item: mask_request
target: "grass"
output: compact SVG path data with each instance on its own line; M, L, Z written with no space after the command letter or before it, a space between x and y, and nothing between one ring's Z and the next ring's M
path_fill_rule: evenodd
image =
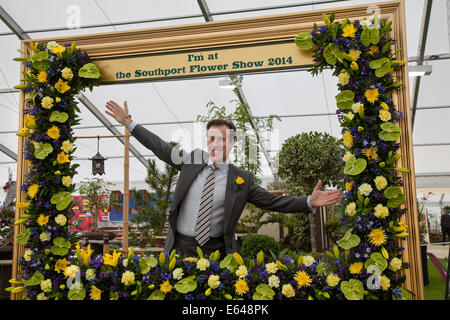
M445 283L442 277L432 262L428 258L427 260L429 279L429 284L424 287L425 295L425 300L444 300L445 290ZM444 266L446 266L447 262L445 259L439 259Z

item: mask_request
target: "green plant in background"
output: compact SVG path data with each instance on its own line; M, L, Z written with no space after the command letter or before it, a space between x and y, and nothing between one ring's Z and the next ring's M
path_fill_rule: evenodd
M131 198L135 200L137 210L136 211L134 216L130 220L131 224L129 226L129 245L135 247L139 247L154 246L154 241L152 237L152 233L150 229L151 225L150 223L152 214L146 204L146 196L148 193L144 190L140 190L138 191L134 189L131 194Z
M279 161L278 175L285 180L288 193L295 196L304 195L310 195L318 181L322 180L323 186L332 186L337 185L341 166L341 159L340 155L344 150L343 141L326 133L310 132L306 132L289 138L284 142L281 150L278 155ZM290 218L289 225L294 230L292 236L294 245L302 247L306 247L305 238L310 234L312 250L315 251L315 245L314 221L313 215L295 215Z
M85 178L80 182L79 191L80 195L86 197L83 201L83 206L88 208L93 218L93 222L92 226L91 231L96 231L98 228L98 214L99 210L105 211L113 204L110 198L111 188L114 184L110 182L107 182L100 178ZM61 203L65 202L63 198L60 202ZM55 199L52 203L60 199ZM70 194L70 201L72 198Z
M325 230L332 243L336 244L339 239L345 234L345 226L342 220L345 213L345 208L341 205L336 205L333 211L328 207L328 220L325 224Z
M0 247L8 246L13 244L14 232L14 225L15 213L14 209L15 205L15 202L11 202L4 206L0 206Z
M242 238L242 244L240 252L244 258L252 259L257 255L259 251L263 251L264 255L264 261L268 262L273 255L277 256L279 253L279 246L277 241L273 238L269 236L260 234L251 234L246 236Z

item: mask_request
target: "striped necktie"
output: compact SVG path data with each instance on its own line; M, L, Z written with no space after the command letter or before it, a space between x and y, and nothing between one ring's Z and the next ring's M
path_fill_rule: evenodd
M214 185L214 172L217 168L214 163L211 165L209 165L209 173L205 181L200 203L200 207L198 216L197 221L195 233L195 238L201 247L208 241L210 236L211 222L211 215L213 203Z

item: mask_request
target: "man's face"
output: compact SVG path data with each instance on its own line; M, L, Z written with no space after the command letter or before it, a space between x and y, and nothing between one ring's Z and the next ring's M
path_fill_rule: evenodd
M234 146L234 142L230 135L231 131L226 125L221 125L219 126L212 126L208 129L207 134L207 145L209 154L211 158L214 162L219 163L225 162L228 157L229 153Z

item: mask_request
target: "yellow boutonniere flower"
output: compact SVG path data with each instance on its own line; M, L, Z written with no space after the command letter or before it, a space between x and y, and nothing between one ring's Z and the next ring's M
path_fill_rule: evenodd
M242 188L245 181L242 177L238 176L235 180L235 184L234 189L236 191L241 188Z

